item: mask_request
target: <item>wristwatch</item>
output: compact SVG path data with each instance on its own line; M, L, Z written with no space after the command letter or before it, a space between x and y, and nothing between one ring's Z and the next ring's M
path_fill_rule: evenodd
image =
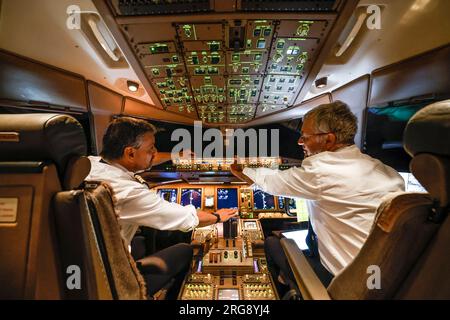
M215 213L212 213L212 215L216 216L217 219L215 223L217 223L221 222L221 218L219 214Z

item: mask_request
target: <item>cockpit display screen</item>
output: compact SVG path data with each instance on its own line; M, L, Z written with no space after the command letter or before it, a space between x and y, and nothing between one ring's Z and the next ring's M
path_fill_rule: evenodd
M274 196L262 191L262 190L255 189L253 194L254 196L254 209L257 210L271 210L275 209L275 201Z
M289 206L289 210L296 209L296 203L295 199L282 197L278 197L278 205L280 209L284 209L285 207L285 198L287 201Z
M238 208L238 192L237 188L218 188L217 191L217 209L228 208Z
M257 225L255 221L245 221L244 224L244 228L247 230L258 230Z
M157 192L163 199L172 203L176 203L177 201L177 199L178 189L174 188L169 188L171 189L159 189Z
M218 292L218 300L239 300L239 290L237 289L219 289Z
M194 205L196 209L201 208L202 202L202 190L203 189L200 188L196 189L181 189L181 205Z

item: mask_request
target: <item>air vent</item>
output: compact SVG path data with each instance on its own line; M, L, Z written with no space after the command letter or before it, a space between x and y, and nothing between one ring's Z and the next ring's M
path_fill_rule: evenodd
M241 11L255 11L278 12L326 12L335 11L336 0L304 0L302 1L294 0L242 0Z
M118 2L119 14L123 16L155 15L183 14L192 13L202 13L212 11L210 8L210 4L209 0L138 0L119 0Z

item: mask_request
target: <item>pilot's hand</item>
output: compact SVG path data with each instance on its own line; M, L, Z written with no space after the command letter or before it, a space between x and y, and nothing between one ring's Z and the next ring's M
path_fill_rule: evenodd
M238 210L236 209L220 209L216 211L216 214L219 214L221 221L221 222L225 222L231 218L237 216L238 212Z

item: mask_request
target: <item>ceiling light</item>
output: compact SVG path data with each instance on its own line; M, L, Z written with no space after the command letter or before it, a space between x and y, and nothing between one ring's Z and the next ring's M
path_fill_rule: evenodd
M318 88L323 88L327 86L327 77L323 77L318 79L315 81L315 86Z
M128 90L132 92L137 92L139 88L139 84L135 82L128 80L127 82Z

